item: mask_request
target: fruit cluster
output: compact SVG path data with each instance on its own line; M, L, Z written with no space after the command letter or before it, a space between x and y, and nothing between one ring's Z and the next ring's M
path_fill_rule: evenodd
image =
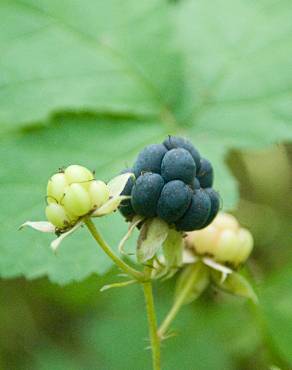
M225 263L235 266L244 263L252 251L253 245L253 239L251 234L248 230L241 227L235 217L229 214L223 213L219 213L212 223L207 227L205 229L188 233L186 240L186 245L190 248L194 250L196 254L203 255L212 256L216 262Z
M128 168L122 172L134 172L136 180L130 179L127 184L122 194L131 196L131 198L122 202L119 210L127 220L131 220L136 214L148 218L158 217L160 218L180 231L186 231L197 230L206 227L214 218L218 212L220 203L218 193L213 190L213 169L211 163L206 159L201 157L199 153L189 140L180 137L170 136L161 144L155 144L145 147L139 154L133 168Z
M104 182L95 180L92 172L83 166L76 165L72 165L55 174L49 179L47 187L47 200L46 215L48 220L60 230L65 229L76 223L78 219L103 205L109 198L109 191L107 186Z

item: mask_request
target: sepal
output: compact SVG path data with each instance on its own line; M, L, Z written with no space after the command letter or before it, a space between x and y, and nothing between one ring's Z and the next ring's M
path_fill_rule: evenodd
M46 233L54 233L56 232L56 228L55 227L52 223L45 221L26 221L26 222L22 224L19 228L19 230L20 230L25 227L30 227L34 229L35 230Z
M92 217L99 217L104 216L113 212L117 210L120 204L123 200L131 198L128 196L123 196L119 195L109 199L106 203L92 213Z
M124 189L128 181L131 177L135 179L135 175L133 173L127 172L129 173L122 174L117 176L111 180L107 183L107 186L109 190L111 198L112 197L116 197L120 195Z
M58 231L54 225L49 222L43 221L34 222L32 221L27 221L18 228L21 229L27 226L39 231L47 233L57 233ZM61 243L64 239L75 231L82 225L82 221L78 221L71 229L60 234L59 235L56 239L51 242L50 246L55 253Z
M183 260L183 253L184 243L183 238L181 233L173 229L170 229L167 237L162 246L163 250L163 254L160 259L158 259L154 265L155 268L153 269L152 278L157 279L164 277L164 280L171 278L178 270L182 266Z
M145 221L141 229L137 244L137 249L136 253L138 262L144 263L153 258L158 251L162 246L167 237L169 232L169 228L166 222L158 218L154 218Z
M248 281L244 276L236 272L228 275L224 281L222 281L220 274L216 271L213 270L211 274L212 280L216 285L220 289L227 292L237 296L244 297L250 299L255 303L258 303L258 299L256 294L250 283Z
M56 239L52 242L51 242L50 246L55 253L56 251L63 240L74 232L82 225L82 221L80 221L74 225L71 229L63 233Z
M138 226L144 219L144 217L140 216L135 216L130 224L127 232L121 240L118 246L119 252L123 254L127 254L124 250L125 245L128 239L129 239L133 232L137 225Z
M188 304L192 302L200 296L207 287L209 283L210 279L209 268L202 263L198 262L191 265L186 266L183 270L178 279L176 284L175 295L175 301L182 299L182 304Z
M100 292L103 292L110 289L115 288L120 288L124 287L137 283L137 280L130 280L128 281L115 283L104 285L100 290Z

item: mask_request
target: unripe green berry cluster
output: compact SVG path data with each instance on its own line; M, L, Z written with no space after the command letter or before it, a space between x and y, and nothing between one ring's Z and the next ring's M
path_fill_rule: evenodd
M195 251L196 254L201 255L212 256L215 261L228 264L236 267L237 266L245 262L251 253L253 246L253 238L250 232L246 229L241 227L235 217L226 213L219 213L212 223L204 229L187 233L186 242L187 246Z
M84 167L79 165L70 165L69 167L53 175L49 180L47 186L47 200L46 215L48 220L60 230L65 229L75 224L78 219L98 208L108 201L110 195L108 187L104 182L94 179L94 175L91 171Z

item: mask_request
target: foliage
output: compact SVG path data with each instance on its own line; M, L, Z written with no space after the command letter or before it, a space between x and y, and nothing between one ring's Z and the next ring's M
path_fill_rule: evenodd
M292 5L290 1L255 0L217 0L210 2L202 0L92 1L1 0L0 5L1 22L0 31L0 150L1 164L0 179L1 221L0 240L0 274L3 278L23 276L30 279L48 276L51 281L62 285L82 280L93 274L103 275L111 268L111 262L96 246L88 234L81 229L64 242L56 255L49 249L50 237L33 231L21 232L16 229L26 220L43 219L45 204L44 194L48 175L55 173L59 167L79 163L97 172L98 178L107 181L131 164L142 147L153 142L161 142L167 134L185 134L213 164L215 172L215 187L221 194L224 209L234 209L241 221L255 234L255 251L250 268L256 280L256 287L264 318L264 326L278 355L291 363L291 295L289 289L291 262L291 206L288 201L291 189L291 147L282 147L258 154L257 150L275 143L292 141L291 83L292 29L291 17ZM181 339L173 339L167 347L167 369L176 368L176 364L189 369L194 351L197 356L197 369L252 369L255 362L260 370L277 361L266 356L266 345L252 324L242 301L220 294L217 307L206 293L196 306L187 308L178 326L189 337L190 347ZM106 320L90 316L78 339L84 343L85 357L96 359L95 346L99 343L108 368L132 368L131 360L110 351L114 330L124 333L124 321L116 317L118 330L113 328L109 308L118 305L121 311L135 322L140 316L139 309L129 312L129 301L140 302L121 291L110 298L101 298L96 307L104 309ZM36 368L78 369L78 362L72 361L71 352L63 348L63 352L48 340L42 342L35 352ZM116 246L126 231L126 225L119 214L96 220L111 245ZM141 369L148 367L147 356L141 355L142 344L138 340L146 330L132 325L126 341ZM63 313L74 316L71 311L78 303L62 297L66 288L53 287L46 283L45 288L71 309L59 308ZM26 301L31 294L29 287L23 298L12 295L13 303L6 302L1 309L10 313L14 303ZM42 302L38 307L40 311L47 302L40 287L36 292ZM21 295L16 281L16 287L2 288L7 296L14 290ZM13 331L13 323L8 320L5 332ZM120 354L125 347L121 340L116 345ZM159 300L160 311L164 311L163 294ZM17 348L13 335L10 347ZM94 345L88 349L86 344L92 340ZM89 294L97 294L95 285ZM239 202L238 182L242 196ZM10 345L1 343L2 350ZM24 311L25 322L30 326Z
M96 250L87 243L81 249L76 246L65 247L57 259L46 250L46 241L33 234L26 236L13 232L22 221L38 215L39 203L47 174L52 173L60 166L76 162L97 170L100 178L108 178L130 161L141 146L154 139L158 141L166 133L182 132L190 136L201 152L214 162L216 175L215 186L220 191L226 209L234 206L237 196L236 185L224 163L224 157L229 147L257 146L292 137L288 102L291 79L288 67L290 50L288 13L292 5L287 0L279 5L265 1L250 2L221 0L211 4L201 1L182 1L175 5L156 0L144 2L127 1L120 5L117 1L77 3L27 0L0 3L4 20L1 42L2 56L1 66L3 82L1 100L1 131L47 124L47 128L25 131L1 138L2 173L1 178L1 196L6 200L2 216L0 272L2 276L36 276L47 274L55 281L63 282L84 277L94 271L101 273L107 269L105 259L97 257ZM83 115L59 116L55 113L67 111L83 112ZM121 221L117 221L117 235L124 227ZM81 268L78 262L72 265L71 260L84 261ZM100 114L89 118L86 113Z

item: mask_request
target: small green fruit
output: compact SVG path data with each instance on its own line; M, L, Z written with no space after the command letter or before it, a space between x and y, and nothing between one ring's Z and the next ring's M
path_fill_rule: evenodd
M247 229L241 228L239 231L238 235L238 239L239 245L237 253L234 259L235 264L239 264L245 261L251 253L253 246L254 243L252 235Z
M228 262L232 263L238 250L239 244L237 233L235 231L228 229L224 229L226 230L221 231L217 242L214 246L214 250L213 254L218 262Z
M230 230L237 231L240 227L240 226L237 220L233 215L226 213L221 212L214 220L212 224L219 230L224 230L228 229Z
M90 197L87 191L81 184L74 183L70 185L69 185L65 192L65 195L63 201L64 207L66 211L67 212L75 216L82 216L88 213L91 209L91 202Z
M215 245L217 235L215 226L211 225L209 225L209 226L201 231L193 232L189 233L189 237L188 235L187 240L188 246L190 243L190 246L195 245L195 248L198 254L210 254L210 247Z
M215 261L232 265L235 267L245 262L251 253L253 246L253 238L251 234L247 229L241 228L235 217L226 213L219 213L212 223L204 229L188 233L186 239L186 245L200 255L212 256Z
M78 183L87 186L89 186L90 182L94 179L93 173L91 171L84 167L79 165L71 165L65 169L65 174L68 184Z
M46 208L45 212L48 220L49 221L54 225L59 228L62 228L66 226L70 223L70 221L63 206L60 205L56 203L50 203Z
M64 195L65 189L68 185L68 183L64 173L56 173L49 179L47 187L47 201L49 204L52 203L59 203L62 199Z
M89 187L88 191L91 201L91 208L95 209L100 207L108 201L110 196L109 190L106 184L102 181L91 181Z

